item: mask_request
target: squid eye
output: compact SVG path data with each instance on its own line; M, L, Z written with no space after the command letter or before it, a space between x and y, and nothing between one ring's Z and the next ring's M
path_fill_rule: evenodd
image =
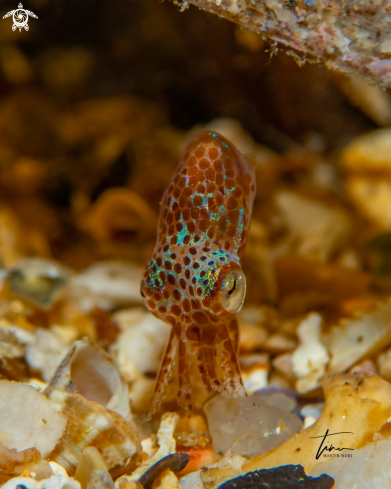
M246 280L243 272L235 271L229 273L224 280L222 286L222 305L225 310L232 313L237 312L241 309L244 301L246 290Z

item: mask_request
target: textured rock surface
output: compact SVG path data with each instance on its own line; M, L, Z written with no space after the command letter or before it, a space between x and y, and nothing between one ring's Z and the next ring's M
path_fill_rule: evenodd
M324 62L328 67L349 73L362 74L386 87L391 87L391 61L389 57L391 50L390 0L354 0L348 3L331 0L290 0L282 2L278 0L185 0L182 4L182 9L190 3L255 31L266 37L300 53L303 59L308 55Z

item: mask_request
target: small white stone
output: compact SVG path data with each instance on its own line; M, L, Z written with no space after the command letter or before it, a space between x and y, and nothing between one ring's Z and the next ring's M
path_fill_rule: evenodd
M148 312L139 308L134 309L123 310L115 314L113 318L119 326L121 330L115 343L110 350L118 365L121 372L130 381L134 380L135 371L134 366L140 373L156 373L159 369L161 358L169 337L171 326L161 321Z
M268 369L259 367L258 369L252 370L249 374L245 375L245 374L242 375L245 388L248 395L252 395L255 392L266 387L268 383Z
M292 354L292 370L295 376L298 380L296 384L296 388L299 393L309 392L319 386L318 382L325 372L325 368L329 360L329 355L327 349L322 343L320 339L322 317L316 313L310 313L307 317L299 326L297 330L297 334L301 343Z
M63 466L54 461L50 461L49 464L52 470L55 475L61 475L68 476L67 472Z
M316 422L316 418L313 416L306 416L304 419L304 423L303 428L305 429L311 426Z
M42 458L46 458L52 451L63 435L67 422L65 417L54 410L46 396L26 384L17 382L11 382L7 380L0 380L0 442L9 449L16 449L19 451L33 447L37 448L41 453Z

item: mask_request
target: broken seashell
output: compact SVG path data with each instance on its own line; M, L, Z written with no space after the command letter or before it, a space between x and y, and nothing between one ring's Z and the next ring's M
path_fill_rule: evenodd
M64 415L68 421L67 428L63 437L50 457L61 464L70 474L74 473L82 451L89 446L93 446L98 449L112 475L118 475L135 466L141 455L141 445L136 427L131 416L128 398L128 387L116 369L110 357L101 349L92 343L85 341L78 341L72 347L70 351L61 364L45 392L53 407Z
M5 380L0 380L0 441L5 447L20 450L25 450L33 447L37 449L43 458L49 456L63 435L66 427L67 420L62 414L57 412L45 396L32 387L22 383Z
M229 451L225 456L212 466L203 468L200 472L193 474L189 474L185 479L187 478L186 485L183 485L183 489L192 489L196 487L202 489L205 487L212 489L217 488L220 484L225 482L228 480L243 474L242 466L246 462L246 458L233 454ZM183 478L180 483L182 487ZM199 474L198 478L196 474Z
M25 354L25 349L22 343L18 339L11 327L6 323L3 319L0 323L0 359L7 358L22 358ZM30 337L33 337L32 333Z
M105 408L96 402L86 400L83 396L75 393L51 389L48 397L53 407L66 416L68 420L66 432L51 456L56 461L66 468L67 472L73 475L82 450L87 446L96 446L106 463L113 477L133 468L137 463L141 455L141 448L136 427L133 421Z
M25 359L27 363L31 368L40 372L42 378L46 383L50 380L61 362L61 359L65 356L70 345L69 341L65 341L64 335L61 337L59 332L60 328L53 327L49 329L43 328L35 328L32 340L26 344L26 350Z
M49 381L55 372L62 359L65 355L70 345L77 335L77 330L72 326L53 326L49 329L45 328L30 328L17 326L5 319L0 319L0 358L24 358L30 368L39 372L45 382ZM23 321L16 321L15 324L23 324Z
M106 352L94 343L85 340L81 340L74 343L69 352L59 366L48 387L46 393L53 389L76 391L82 395L88 400L97 402L109 409L125 417L130 414L130 409L128 399L128 387L116 368L112 359Z
M354 365L362 359L376 353L388 345L391 339L391 331L389 325L389 320L391 312L391 301L390 299L383 302L379 302L376 307L368 312L359 312L358 310L353 318L344 318L325 335L324 339L331 355L331 360L329 366L331 372L342 372Z
M157 463L163 458L176 452L176 442L174 436L174 432L180 416L176 413L166 413L162 416L157 436L157 441L159 448L151 458L144 462L129 476L125 475L117 479L115 483L116 489L121 489L124 482L135 482L140 481L143 476Z

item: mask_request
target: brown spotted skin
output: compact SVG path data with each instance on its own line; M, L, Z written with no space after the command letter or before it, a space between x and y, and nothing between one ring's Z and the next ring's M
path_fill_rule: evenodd
M236 314L225 309L222 302L223 292L227 279L233 272L242 273L239 258L245 246L255 192L255 180L253 168L230 142L219 134L211 131L204 131L193 137L183 151L179 164L162 199L158 228L158 237L153 255L144 272L141 284L141 293L149 310L158 318L172 324L172 331L158 376L155 390L149 409L149 415L154 413L162 400L166 386L172 375L174 368L178 368L178 402L185 409L191 409L191 381L188 367L192 356L196 359L201 378L208 392L217 391L229 395L244 395L244 390L237 358L239 334Z

